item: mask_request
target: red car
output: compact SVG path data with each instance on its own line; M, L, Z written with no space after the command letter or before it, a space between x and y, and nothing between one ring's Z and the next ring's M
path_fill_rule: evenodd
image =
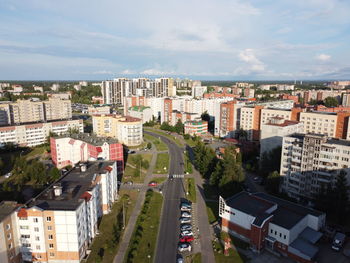
M180 238L180 242L185 243L183 242L188 242L186 243L193 241L194 239L194 237L192 236L185 236Z
M149 183L148 186L152 187L156 187L157 186L157 182L156 182L153 181Z

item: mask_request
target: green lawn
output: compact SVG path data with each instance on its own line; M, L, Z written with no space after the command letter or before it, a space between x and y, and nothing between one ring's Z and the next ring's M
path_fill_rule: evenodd
M126 166L124 172L124 174L122 180L124 182L131 181L135 183L143 183L145 178L146 174L145 172L141 171L141 176L139 170L131 167L127 165Z
M121 219L122 221L122 216L123 202L124 200L124 204L126 219L126 225L129 219L137 198L137 192L134 190L121 190L119 194L120 194L121 198L113 205L112 210L109 214L103 216L101 222L99 226L99 230L100 234L95 238L91 246L91 252L87 260L87 263L96 263L94 262L108 263L113 262L113 259L117 251L119 243L123 233L123 231L119 233L119 238L116 239L114 234L117 233L113 231L113 226L116 222L122 224Z
M124 175L122 180L123 182L132 181L135 183L143 183L146 175L146 169L143 167L141 170L141 176L139 169L138 169L134 167L139 167L139 165L136 160L141 156L142 156L142 160L147 160L149 165L150 163L152 158L152 154L146 154L148 153L144 154L137 154L129 155L128 158L124 173Z
M153 173L158 174L164 174L168 173L169 165L169 154L167 153L159 153L158 155L157 153L157 158L156 165L155 165ZM164 168L165 166L165 170Z
M163 198L161 194L148 190L146 194L145 201L140 214L138 217L133 234L131 238L127 252L125 256L124 262L126 263L153 262L155 255L155 248L156 248L158 232L160 220L160 215L162 206ZM149 254L150 258L147 258Z
M208 215L208 219L210 224L215 222L218 221L219 217L218 213L218 209L219 205L218 202L214 201L206 201L207 211Z
M203 262L201 260L201 254L199 253L195 253L197 254L191 255L186 257L186 261L184 262L189 263L199 263Z
M44 152L46 152L49 148L50 150L50 147L45 145L46 146L39 146L32 148L30 152L24 156L28 157L26 158L30 158L35 156L44 154Z
M190 201L194 203L196 202L196 188L195 179L193 178L187 178L186 181L186 189L188 192L188 196L187 196Z
M155 146L158 152L159 151L164 151L168 150L168 148L166 144L161 140L159 140L159 138L154 137L148 134L144 134L144 138L149 141L153 143Z
M177 139L171 135L166 133L167 132L161 131L163 130L150 129L144 128L147 130L151 132L159 134L164 136L176 143L179 147L183 147L184 145L179 141L181 140Z
M217 242L213 242L214 253L215 259L216 262L225 263L242 263L246 262L246 259L239 254L236 250L230 249L229 250L229 255L227 256L226 257L223 253L223 248L221 244Z
M194 147L195 146L197 142L193 140L192 139L192 138L188 139L185 139L186 143L191 147Z
M185 173L192 174L193 170L193 167L191 162L188 156L188 155L187 151L184 155L185 172Z

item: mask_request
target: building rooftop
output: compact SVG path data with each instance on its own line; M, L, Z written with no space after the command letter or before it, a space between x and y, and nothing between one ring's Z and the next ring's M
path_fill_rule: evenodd
M87 133L77 133L79 134L63 135L55 136L54 138L58 139L59 138L71 138L76 140L80 140L95 146L102 146L106 141L109 145L110 144L118 143L118 140L114 138L106 137L98 137L94 135L91 135Z
M269 213L265 212L274 206L278 207L269 214L273 214L273 218L271 222L282 227L286 229L290 229L298 223L302 219L309 214L316 216L322 215L322 213L318 211L275 197L264 193L257 193L251 194L243 191L227 199L226 200L226 204L232 208L236 209L250 215L256 217L255 224L260 224L262 220L266 219Z
M0 204L0 222L12 213L18 206L17 202L13 201L2 201Z
M106 173L107 167L112 166L115 162L105 161L88 162L87 164L86 171L81 171L80 167L76 167L70 171L65 176L42 192L40 195L32 199L28 204L29 207L36 206L42 209L47 210L75 210L81 203L85 197L85 192L92 190L94 188L97 175ZM55 188L62 188L62 193L58 196L54 193Z
M226 204L230 207L251 215L255 217L261 214L266 213L264 212L275 205L275 204L269 201L262 200L261 198L257 198L253 195L249 193L243 191L225 200Z

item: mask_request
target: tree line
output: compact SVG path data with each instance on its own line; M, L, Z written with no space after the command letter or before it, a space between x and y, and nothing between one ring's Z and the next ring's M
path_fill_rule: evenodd
M243 171L242 164L242 156L240 152L238 152L236 147L232 146L226 147L222 159L220 159L216 156L215 151L201 142L197 142L196 146L193 148L195 157L194 160L194 164L196 168L201 174L205 179L209 180L209 184L213 187L217 189L220 195L227 197L232 195L242 190L242 186L241 185L245 178Z

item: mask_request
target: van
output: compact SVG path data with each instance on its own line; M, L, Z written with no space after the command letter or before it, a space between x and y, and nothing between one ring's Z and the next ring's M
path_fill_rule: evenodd
M337 232L333 240L332 247L333 250L340 251L345 242L346 237L345 234L338 232Z

